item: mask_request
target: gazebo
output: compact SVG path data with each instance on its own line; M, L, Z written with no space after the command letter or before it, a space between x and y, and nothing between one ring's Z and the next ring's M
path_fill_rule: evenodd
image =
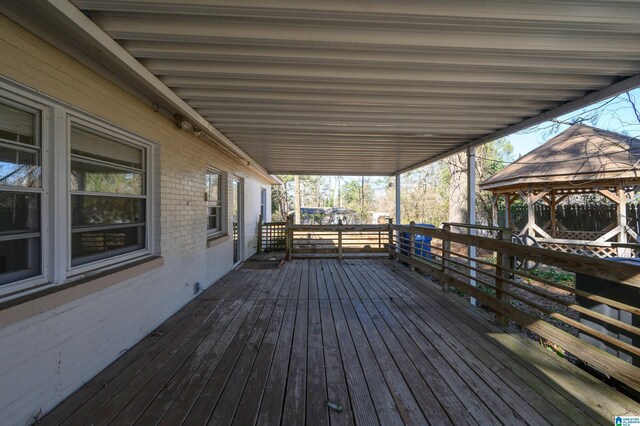
M618 256L630 256L632 244L639 240L637 233L627 225L627 201L633 197L640 182L640 140L617 133L581 124L575 124L480 184L480 189L493 192L493 223L497 223L499 197L505 197L505 226L512 229L521 236L526 235L532 238L543 247L570 252L594 255L599 257ZM616 204L616 219L606 227L596 232L569 230L556 218L557 205L568 197L577 194L599 194ZM515 229L510 206L519 198L523 199L528 207L526 225L521 229ZM540 202L550 206L551 217L547 223L536 223L534 205Z

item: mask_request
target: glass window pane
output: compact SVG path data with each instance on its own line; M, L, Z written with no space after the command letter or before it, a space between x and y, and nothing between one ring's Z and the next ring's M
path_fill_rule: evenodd
M220 208L218 207L209 207L208 210L208 230L221 230L220 219Z
M32 238L30 239L23 239L7 241L0 241L0 284L4 284L28 278L34 276L40 275L41 271L40 246L40 238Z
M0 191L0 233L5 234L13 234L23 232L39 232L40 228L40 195L32 193L6 192Z
M104 165L72 160L71 167L72 168L70 185L72 191L96 192L121 194L140 195L144 193L143 184L143 173L122 170Z
M72 195L71 199L72 209L72 227L99 225L141 223L145 221L145 200L136 198L107 197L83 195Z
M85 157L96 159L130 167L141 169L143 165L143 150L136 147L118 142L77 127L71 127L71 153Z
M36 188L41 186L41 169L38 161L39 157L38 152L31 152L4 147L0 145L0 185L16 186Z
M210 202L215 202L220 201L220 174L213 172L207 172L206 177L207 199Z
M216 230L218 229L217 222L217 218L214 216L210 216L208 219L208 230Z
M144 226L102 230L96 230L74 233L72 235L72 265L74 266L94 261L101 259L142 249L145 245L144 240L145 230Z
M26 144L35 145L36 143L34 132L36 120L36 115L32 113L18 109L9 105L0 104L0 138L7 140Z

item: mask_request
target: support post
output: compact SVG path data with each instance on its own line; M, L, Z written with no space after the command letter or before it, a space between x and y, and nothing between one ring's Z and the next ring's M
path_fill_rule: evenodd
M557 228L556 207L557 209L556 195L555 190L552 190L550 194L550 198L551 202L550 206L551 220L551 236L554 238L558 237L557 236Z
M291 260L292 258L293 246L293 230L291 226L293 225L293 217L288 215L285 227L286 235L286 246L287 260Z
M395 186L396 184L395 191L395 223L399 225L403 224L402 223L401 218L401 177L400 173L395 175ZM399 250L399 248L402 244L400 237L401 237L401 231L398 230L396 233L396 239L398 246L395 250Z
M509 285L504 281L509 279L509 272L504 269L509 268L511 264L510 259L508 254L496 251L496 266L495 270L496 280L496 298L500 301L507 303L509 303L508 296L503 291ZM504 326L508 326L508 317L496 311L495 318L497 325ZM503 241L511 242L511 230L504 231L499 231L497 238Z
M343 226L342 219L340 219L338 223L339 228L338 235L338 260L342 260L343 258L342 238L342 229L339 229Z
M499 226L498 221L498 203L500 195L494 193L492 196L492 226Z
M534 227L535 223L535 205L533 201L534 194L531 190L527 190L527 207L528 207L527 211L528 215L527 226L527 235L532 236L530 237L535 237L535 231Z
M442 241L443 253L442 251L443 272L446 274L450 274L448 268L451 266L449 261L451 253L451 241L450 236L451 226L448 224L443 224L442 228L445 234ZM442 283L442 291L449 291L449 284L443 280Z
M467 201L468 223L471 225L476 225L476 165L475 148L467 148ZM477 286L476 277L476 270L471 268L476 268L476 264L475 260L477 252L476 246L468 245L469 269L470 281L470 285ZM468 230L468 235L476 235L476 229L471 226ZM474 297L470 297L470 303L475 306L477 302Z
M512 194L509 193L505 194L505 227L512 230L513 229L512 225L511 208L512 200L511 195Z
M393 226L393 219L389 218L388 221L388 246L387 250L389 253L389 257L392 261L394 258L393 254L391 254L391 249L395 248L394 247L393 238L393 233L394 235L392 224Z
M624 244L628 242L627 231L627 201L625 189L623 183L619 183L617 190L617 194L619 201L617 207L618 226L619 230L618 242ZM622 247L617 247L617 255L620 257L630 257L630 249Z
M395 178L395 223L399 224L403 223L401 221L401 175L396 173Z
M410 237L409 244L408 257L412 257L415 252L415 236L416 232L415 227L415 221L411 221L410 224ZM412 265L410 265L410 269L413 273L414 272L416 271L416 267Z
M263 229L263 218L261 213L259 216L258 223L257 244L257 252L260 253L262 252L262 248L263 242L262 244L263 235L262 237Z

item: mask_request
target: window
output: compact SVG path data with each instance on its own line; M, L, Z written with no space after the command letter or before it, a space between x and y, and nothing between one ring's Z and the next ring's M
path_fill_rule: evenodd
M265 222L267 221L266 213L267 195L267 191L265 188L261 188L261 205L260 209L262 221Z
M40 115L38 111L0 97L0 285L40 275L42 271L41 262L41 224L42 180L40 130Z
M146 211L147 207L146 186L147 174L145 149L104 135L92 129L73 124L70 131L71 159L70 163L71 225L71 265L75 266L143 249L146 245Z
M222 189L223 185L223 174L214 170L207 170L205 181L206 190L205 195L205 199L207 206L207 232L209 236L214 236L223 233L223 193Z
M153 252L152 177L154 144L143 138L65 105L54 99L0 78L0 298L17 297L23 292L53 286L89 272L136 259ZM54 123L67 123L59 127Z

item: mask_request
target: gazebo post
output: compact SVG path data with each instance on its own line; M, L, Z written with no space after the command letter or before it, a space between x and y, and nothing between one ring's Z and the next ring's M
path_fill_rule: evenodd
M550 195L550 199L551 203L550 203L551 225L551 236L554 238L558 237L557 236L556 209L556 195L555 190L551 190Z
M511 210L511 195L512 194L509 193L505 194L506 203L505 208L505 227L509 229L512 229Z
M492 225L495 226L499 226L498 221L498 202L500 195L494 192L492 195Z
M535 237L535 231L534 227L535 223L535 214L533 198L533 192L531 189L527 189L527 205L528 209L527 211L528 215L527 226L527 235L532 236L530 237Z
M618 185L617 190L618 201L617 206L617 223L619 231L619 235L618 240L619 243L628 243L627 234L627 211L626 204L627 204L624 184L621 181ZM628 257L629 253L629 249L622 247L617 247L617 255L620 257Z

